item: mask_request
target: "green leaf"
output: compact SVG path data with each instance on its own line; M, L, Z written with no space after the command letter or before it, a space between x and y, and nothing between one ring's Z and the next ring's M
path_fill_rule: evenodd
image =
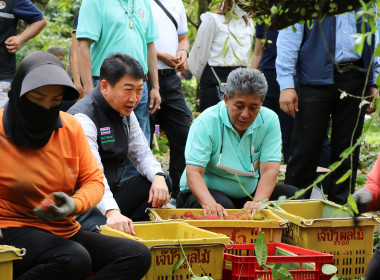
M312 183L315 185L323 181L326 176L327 175L319 175L315 181Z
M328 169L333 170L338 167L339 163L340 162L335 162L331 164L330 165L328 168Z
M264 232L261 232L258 236L255 243L255 247L254 249L258 264L261 266L265 265L267 260L268 251L265 238L264 237Z
M288 269L283 265L281 265L281 267L279 269L271 268L272 276L274 280L282 280L293 279Z
M353 48L354 53L358 53L361 54L363 50L365 39L364 41L364 36L363 34L359 34L361 35L357 38L356 39L354 45L354 50Z
M296 192L294 196L295 198L299 198L299 197L304 195L306 191L306 189L300 189L300 190Z
M355 201L352 195L353 194L349 194L347 201L348 201L348 204L356 214L360 214L359 213L356 202Z
M376 47L375 51L374 52L374 56L377 57L375 56L380 56L380 45L379 43Z
M349 147L347 148L340 154L340 158L346 158L354 151L354 147Z
M228 36L225 40L222 51L224 58L225 56L225 55L227 51L226 52L227 43L229 39L229 38Z
M352 170L350 169L346 171L346 172L340 179L336 181L336 184L339 184L343 182L348 179L351 174L352 174Z
M352 217L353 215L354 217L354 214L351 208L347 207L349 208L346 208L346 209Z
M333 214L336 215L343 211L345 208L347 204L343 205Z
M278 8L277 7L273 5L270 10L272 14L277 14L278 12Z
M314 7L315 10L319 11L320 9L319 5L317 4L315 4Z
M231 30L230 33L235 40L239 45L239 46L243 46L242 45L235 35Z
M329 4L332 9L337 9L337 4L335 3L331 3Z
M235 52L233 48L231 48L234 56L238 62L242 61L240 59Z
M239 20L239 17L237 15L233 14L232 13L232 17L237 20Z
M322 273L328 275L333 274L337 272L337 267L333 266L335 265L328 264L324 264L322 267Z
M185 256L183 254L182 256L173 266L172 271L170 276L174 276L173 275L178 268L183 264L185 260Z
M293 25L291 25L292 30L294 33L298 31L297 30L295 26Z
M225 19L227 20L231 17L232 11L233 10L229 10L225 15Z

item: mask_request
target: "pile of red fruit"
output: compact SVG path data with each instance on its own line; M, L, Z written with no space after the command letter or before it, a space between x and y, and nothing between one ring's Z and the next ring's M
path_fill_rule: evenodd
M225 217L221 219L217 216L211 215L201 215L187 211L181 216L180 216L176 214L172 214L169 219L176 219L195 220L264 220L265 218L263 214L261 213L251 214L247 211L246 210L242 210L240 211L234 212L232 215Z
M51 194L47 196L41 201L40 206L44 212L50 212L50 205L57 205L57 202L55 198L52 194Z

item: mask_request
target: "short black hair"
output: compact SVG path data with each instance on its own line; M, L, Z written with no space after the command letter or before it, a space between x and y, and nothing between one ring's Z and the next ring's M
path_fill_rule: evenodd
M106 80L113 87L120 79L126 75L128 75L138 79L144 79L144 72L142 67L140 63L134 58L128 55L120 53L115 53L109 55L103 62L100 69L100 75L99 80Z

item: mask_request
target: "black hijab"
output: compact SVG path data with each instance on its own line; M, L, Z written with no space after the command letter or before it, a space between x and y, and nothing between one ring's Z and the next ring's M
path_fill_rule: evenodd
M31 102L25 95L28 92L43 86L54 85L60 85L65 86L65 90L63 100L72 100L78 98L79 94L67 74L63 65L60 60L51 54L43 52L36 52L29 55L23 59L18 68L13 79L9 93L9 100L5 107L3 118L4 129L7 137L12 139L14 144L34 149L43 147L49 140L54 130L63 126L59 115L60 109L60 105L49 109L46 109Z

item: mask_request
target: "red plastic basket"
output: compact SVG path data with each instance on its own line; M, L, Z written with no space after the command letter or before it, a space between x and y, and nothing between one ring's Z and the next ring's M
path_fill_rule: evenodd
M288 267L293 279L315 279L326 280L331 278L331 275L329 276L322 273L322 266L325 264L333 264L333 255L302 248L282 243L267 243L268 251L267 263L276 263L283 264ZM232 250L226 250L224 254L223 275L223 280L238 280L253 280L261 277L266 280L273 279L270 271L266 271L259 265L255 256L254 255L254 244L235 244ZM292 255L281 256L275 255L279 250L283 252L288 252Z

